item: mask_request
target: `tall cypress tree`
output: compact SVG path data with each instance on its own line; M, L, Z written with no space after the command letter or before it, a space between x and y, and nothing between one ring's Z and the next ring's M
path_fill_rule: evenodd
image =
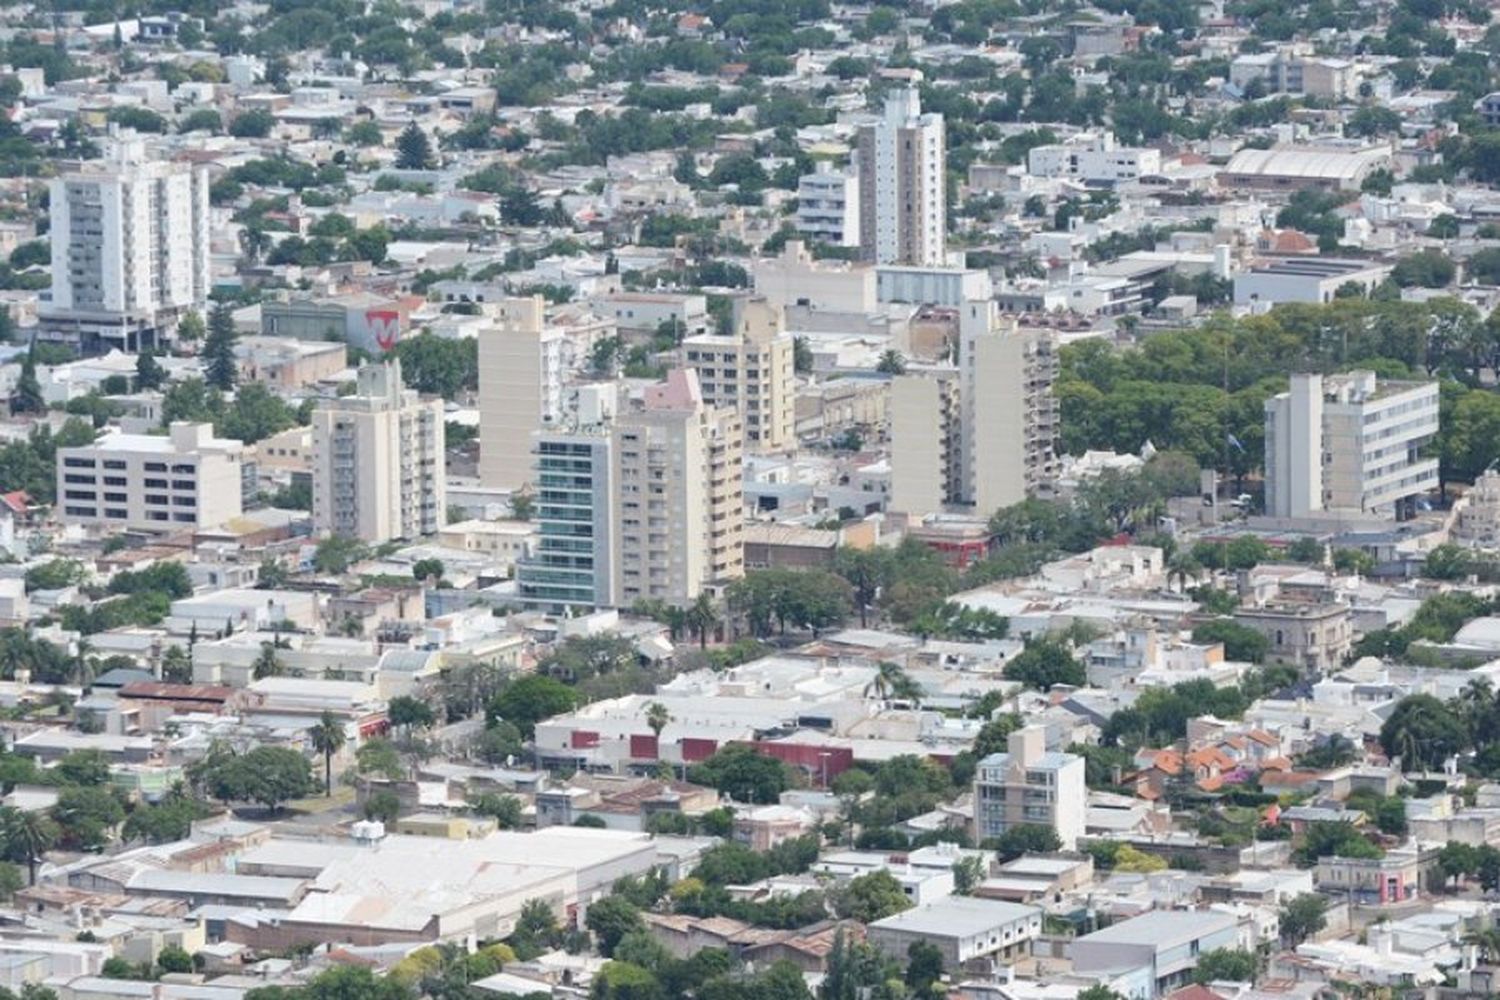
M233 391L237 381L237 367L234 350L237 337L230 308L227 303L220 302L216 304L210 314L207 336L204 342L201 356L204 366L204 377L207 384L222 391Z
M413 120L398 136L396 142L397 151L396 166L401 169L414 170L427 169L435 165L435 161L430 141L423 130Z
M47 409L35 371L34 340L32 346L23 360L21 372L10 397L10 410L13 415L26 413L33 414L44 413Z

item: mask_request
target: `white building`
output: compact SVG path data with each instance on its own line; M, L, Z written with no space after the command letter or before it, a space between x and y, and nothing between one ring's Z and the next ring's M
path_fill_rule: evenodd
M1066 142L1035 147L1028 152L1027 170L1032 176L1052 178L1071 178L1094 184L1114 184L1160 173L1162 168L1160 150L1144 147L1119 147L1112 133L1087 132L1072 138Z
M859 175L836 171L828 161L820 161L815 172L799 178L796 225L800 233L808 239L845 247L857 247L861 244L859 188Z
M1424 447L1435 438L1439 428L1439 394L1437 382L1379 381L1373 372L1357 371L1339 375L1293 374L1290 390L1265 401L1266 513L1276 517L1302 517L1324 511L1366 512L1404 518L1411 515L1416 497L1438 487L1438 459L1421 455Z
M50 300L41 305L39 318L46 332L78 339L85 347L113 346L132 351L155 344L187 311L204 309L210 288L210 253L209 176L205 167L148 158L140 140L118 141L109 160L89 164L50 181L52 277Z
M1056 437L1057 403L1051 389L1058 367L1055 334L1045 329L1023 329L999 316L993 301L966 302L960 313L960 366L956 373L950 368L895 377L889 407L891 426L891 509L920 516L950 505L970 506L983 515L1049 490L1058 470L1052 443Z
M1025 825L1047 826L1056 831L1063 850L1074 850L1078 838L1084 834L1088 806L1084 758L1073 754L1045 750L1046 727L1032 726L1010 734L1007 752L993 754L979 761L975 778L975 840L979 841L1001 836L1014 827Z
M58 449L56 460L60 514L63 521L111 528L161 532L190 530L218 526L242 513L242 444L238 441L214 438L212 424L172 423L168 436L107 431L92 444Z
M533 435L538 429L562 419L567 340L563 332L545 326L545 302L539 294L530 297L505 299L495 304L494 324L480 333L478 347L478 372L480 391L480 479L488 489L519 490L531 480Z
M945 262L946 214L945 132L942 114L922 114L917 87L921 74L913 73L910 85L888 93L881 121L861 129L858 142L860 234L863 257L881 263L939 265Z
M356 395L325 401L312 413L314 529L374 543L433 534L444 524L446 502L443 401L421 399L415 391L403 389L399 360L360 368Z
M1352 285L1365 294L1370 293L1391 274L1391 266L1375 262L1356 259L1341 259L1310 255L1268 261L1234 276L1234 301L1236 306L1248 306L1255 310L1268 309L1277 304L1291 302L1325 304L1331 302L1344 285Z

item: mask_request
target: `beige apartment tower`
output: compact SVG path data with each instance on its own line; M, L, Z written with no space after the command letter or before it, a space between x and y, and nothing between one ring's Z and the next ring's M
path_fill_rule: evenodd
M124 433L111 428L91 444L57 449L58 510L64 523L93 525L112 530L127 529L166 533L220 526L242 513L242 442L215 438L211 423L173 422L167 435Z
M954 506L969 507L983 516L1031 496L1047 494L1056 476L1057 403L1051 389L1057 373L1056 335L1044 330L1025 330L1000 317L992 301L970 301L960 311L959 367L912 373L892 379L890 400L891 510L920 516Z
M742 429L737 411L706 405L693 370L673 370L664 383L647 388L641 407L617 417L614 448L619 517L615 597L624 608L643 600L659 600L683 608L708 589L744 575L743 544Z
M707 334L685 339L681 346L682 367L695 372L704 401L713 407L737 409L744 429L745 449L761 453L782 451L795 445L795 382L793 337L785 331L783 309L761 297L742 297L734 302L732 329L727 335Z
M522 490L532 479L534 434L561 417L563 385L563 335L546 327L544 299L539 295L499 300L492 324L479 334L478 363L480 426L480 480L487 489Z
M913 73L909 85L888 93L880 122L860 128L857 149L860 247L864 258L878 263L938 266L946 262L946 153L943 115L922 113L916 84L920 82L920 73Z
M312 415L314 530L377 543L432 534L443 525L446 507L443 405L441 400L423 400L402 385L399 360L365 366L359 370L356 395L324 401Z

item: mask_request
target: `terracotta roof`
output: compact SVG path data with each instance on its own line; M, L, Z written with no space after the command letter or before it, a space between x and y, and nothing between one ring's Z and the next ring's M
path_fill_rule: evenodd
M1226 1000L1223 996L1199 984L1191 984L1168 994L1168 1000Z

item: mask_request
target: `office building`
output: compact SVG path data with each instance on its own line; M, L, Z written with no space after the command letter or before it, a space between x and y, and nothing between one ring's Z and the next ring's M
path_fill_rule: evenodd
M446 503L443 403L440 399L422 400L416 392L403 387L399 360L360 368L355 395L324 401L312 415L314 530L375 543L434 534L444 523Z
M882 264L942 265L945 261L946 205L946 159L943 115L922 113L917 88L921 73L912 72L909 85L889 92L880 121L861 128L858 138L858 164L859 230L863 258Z
M1217 910L1153 910L1075 939L1070 951L1075 973L1111 976L1117 990L1136 1000L1147 1000L1166 995L1190 981L1200 955L1220 949L1242 947L1236 916Z
M524 607L558 615L614 605L614 535L618 514L617 494L614 485L612 386L588 387L592 400L573 425L552 427L537 432L534 439L534 475L537 488L535 517L538 527L531 554L517 564L518 591Z
M1057 402L1052 392L1058 364L1055 333L1044 329L1021 329L1011 320L1001 318L992 301L970 301L960 311L959 366L900 376L893 380L891 400L891 510L921 516L947 507L964 506L986 515L1031 496L1048 493L1058 471L1054 446L1058 419Z
M214 438L212 424L173 422L167 435L124 433L109 429L92 444L63 448L57 450L58 511L64 523L93 525L109 529L166 532L216 527L242 514L242 445L239 441Z
M1304 517L1325 512L1367 513L1404 519L1412 514L1419 496L1438 487L1438 460L1423 453L1439 430L1439 394L1437 382L1379 380L1372 371L1356 371L1339 375L1293 374L1289 391L1265 401L1265 512L1274 517Z
M540 428L556 423L562 418L566 336L545 326L545 302L540 295L500 300L493 305L493 324L480 333L478 347L480 430L480 480L487 489L520 490L531 480L533 435Z
M129 352L154 345L172 331L185 312L205 309L210 288L210 254L209 177L205 167L148 158L139 139L114 142L109 159L86 164L50 181L52 283L49 298L39 306L39 321L45 333L76 341L86 349L120 348Z
M621 607L643 600L659 600L684 608L706 589L744 576L742 465L743 432L737 411L705 405L695 372L681 369L670 372L664 384L648 387L641 408L619 415L614 439L619 520L615 594Z
M794 338L785 331L783 309L761 297L743 297L735 300L729 334L710 334L685 339L681 346L682 367L695 371L705 402L715 407L737 409L743 426L745 449L755 452L772 452L791 447L795 442L794 399L795 395Z
M1052 828L1057 834L1063 850L1073 850L1085 829L1087 791L1084 758L1073 754L1046 751L1044 726L1032 726L1010 734L1007 752L988 755L978 763L975 779L975 842L1000 836L1019 825L1040 825Z
M816 172L800 177L798 186L796 224L798 231L807 239L845 247L857 247L861 245L859 185L858 175L837 170L827 160L818 162Z

